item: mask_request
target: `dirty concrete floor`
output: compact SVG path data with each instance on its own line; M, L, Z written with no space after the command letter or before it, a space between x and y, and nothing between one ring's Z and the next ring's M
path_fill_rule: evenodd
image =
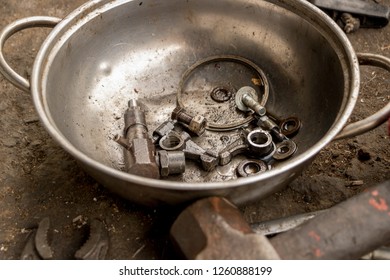
M53 225L48 235L57 259L73 259L75 252L87 238L88 232L87 224L93 218L103 219L109 231L111 245L108 252L107 259L170 259L179 257L173 252L167 236L169 228L177 214L176 210L152 209L130 203L110 193L86 174L49 136L38 120L30 95L17 89L0 76L0 194L0 259L18 259L24 246L29 233L43 217L50 217ZM264 200L241 207L244 216L250 223L305 212L328 208L369 187L389 179L390 161L389 139L386 126L383 125L364 135L341 141L334 142L321 152L312 165L284 191L275 194ZM82 0L34 0L26 1L0 0L0 28L13 21L28 16L43 15L63 17L86 1ZM351 121L355 121L383 107L390 99L390 75L376 68L364 67L362 71L361 94ZM7 59L18 72L28 77L35 55L50 29L30 29L13 36L6 45L5 52ZM382 29L362 29L353 34L348 35L356 51L382 54L390 57L390 25ZM383 4L390 5L390 0L382 0Z

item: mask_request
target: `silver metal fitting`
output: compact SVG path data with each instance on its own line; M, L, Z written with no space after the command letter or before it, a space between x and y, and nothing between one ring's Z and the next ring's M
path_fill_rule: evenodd
M258 157L263 160L268 160L274 153L276 149L274 142L272 141L272 137L270 133L266 131L259 129L257 129L252 131L248 134L247 139L249 147L249 150L255 154Z
M170 151L181 150L184 148L185 141L184 140L178 132L174 131L170 131L170 132L162 137L159 142L159 146L164 150Z
M146 123L145 112L138 105L136 100L133 99L129 101L129 106L124 115L125 126L124 133L125 137L117 136L113 139L125 147L124 155L126 170L128 173L140 176L157 179L161 176L155 159L156 153L155 148L148 134L148 129Z
M153 142L156 143L164 136L166 135L174 129L175 125L175 121L168 120L168 121L163 122L162 124L153 131L152 136Z
M286 136L288 137L292 137L296 135L299 131L302 125L300 120L296 117L290 117L283 120L281 120L280 125L281 132Z
M264 106L261 105L258 101L257 93L255 89L249 86L245 86L245 87L240 88L237 92L235 96L235 100L237 108L240 110L245 112L250 110L251 109L257 114L261 116L263 116L266 114L266 110Z
M207 122L206 118L200 115L197 115L193 116L187 113L184 109L185 108L177 107L172 111L171 118L186 125L188 129L194 133L199 136L203 134L206 130Z
M293 155L296 151L297 150L297 146L295 142L289 139L290 140L286 140L277 144L276 145L276 150L273 156L274 159L279 161L287 159Z
M180 151L168 151L162 150L158 152L157 161L159 163L160 169L160 174L162 177L166 177L170 175L175 175L184 173L185 171L186 164L185 163L185 157L184 152Z
M249 147L247 143L246 136L242 133L239 138L230 144L222 150L219 154L219 164L222 166L227 165L231 161L234 156L247 152Z

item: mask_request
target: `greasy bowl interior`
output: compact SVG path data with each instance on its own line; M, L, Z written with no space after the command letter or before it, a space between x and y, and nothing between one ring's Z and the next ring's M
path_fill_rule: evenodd
M141 202L156 199L166 200L173 203L191 198L210 194L229 195L232 189L244 185L253 186L258 183L267 188L264 193L275 191L294 177L315 154L334 137L345 121L339 119L350 112L352 71L349 51L335 34L335 27L325 22L299 1L283 4L284 1L259 1L215 0L171 1L96 1L76 11L59 24L49 36L36 61L32 92L36 105L45 125L56 140L82 163L89 172L105 185L129 199ZM205 58L220 55L230 55L242 57L251 61L264 71L270 85L270 95L266 107L280 117L296 116L303 122L302 129L294 139L298 146L297 155L266 174L247 179L236 180L234 166L209 173L204 172L194 163L189 163L183 176L168 178L165 182L142 178L119 171L123 169L123 149L112 140L114 134L123 132L123 116L129 99L137 97L147 108L147 120L150 132L169 117L176 104L176 97L182 75L191 65ZM190 111L203 113L215 105L200 106L204 97L209 94L209 87L197 88L198 84L206 84L209 73L202 79L188 83L190 93L185 99ZM202 146L216 150L223 148L219 133L207 132L203 139L197 140ZM241 117L234 109L223 108L216 113L221 119L234 113ZM231 81L234 64L226 65L227 82ZM174 198L162 198L160 189L167 190L166 195ZM189 196L183 198L180 189L189 192ZM242 188L236 197L241 196L247 189ZM251 73L245 75L245 69L241 72L250 81ZM261 196L263 192L258 192L253 196Z

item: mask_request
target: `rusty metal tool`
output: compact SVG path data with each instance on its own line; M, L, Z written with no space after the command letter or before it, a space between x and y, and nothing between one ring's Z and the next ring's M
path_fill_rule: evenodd
M208 198L197 201L182 212L174 223L171 229L171 236L174 244L186 258L195 259L260 259L264 258L299 259L357 259L388 243L390 239L390 181L386 182L331 208L298 227L269 239L262 235L255 234L243 218L238 209L224 198L216 197Z
M48 242L48 231L50 227L50 219L47 217L39 221L38 228L32 231L29 236L26 244L22 252L21 257L22 260L47 260L53 258L53 251Z
M88 240L84 244L75 254L75 259L86 260L104 260L108 250L109 244L109 240L108 233L102 221L97 219L93 219L90 224L90 231Z
M170 233L174 244L186 258L191 259L279 259L278 255L269 243L266 237L258 234L254 233L250 227L243 218L239 210L226 199L219 197L211 197L197 201L181 213L172 226Z
M307 0L312 4L328 12L331 11L335 11L341 13L349 13L359 18L360 23L360 27L369 28L381 28L387 25L389 21L390 15L390 8L386 6L377 3L360 0L352 0L348 1L342 0Z
M156 161L156 151L152 140L148 134L148 129L146 122L145 112L137 103L136 99L130 99L128 108L125 113L124 117L125 121L124 138L118 135L113 139L125 148L124 156L126 169L129 174L136 174L143 177L158 179L160 176L160 171Z
M82 260L103 260L107 254L109 243L109 238L107 230L105 227L103 222L97 219L93 219L90 224L89 237L82 247L75 253L75 258ZM23 250L20 258L23 260L48 260L54 258L54 252L48 242L48 232L50 228L50 219L47 217L40 221L37 228L30 232L27 242Z
M387 181L327 210L296 229L280 234L269 240L283 259L357 259L388 243L390 239L390 181Z

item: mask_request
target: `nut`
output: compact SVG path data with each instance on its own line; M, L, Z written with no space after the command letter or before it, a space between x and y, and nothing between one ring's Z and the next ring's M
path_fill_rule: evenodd
M184 173L185 169L185 159L184 152L180 151L168 151L162 150L158 152L158 154L159 159L158 160L160 164L160 174L162 177L166 177L169 175L177 174L181 174Z
M189 125L188 126L189 130L190 130L195 133L199 136L203 134L205 132L206 128L207 122L206 118L200 115L195 115L197 116L193 117Z
M252 152L263 159L273 154L275 150L275 145L272 140L272 137L269 132L260 129L256 129L249 133L247 137L249 148Z

